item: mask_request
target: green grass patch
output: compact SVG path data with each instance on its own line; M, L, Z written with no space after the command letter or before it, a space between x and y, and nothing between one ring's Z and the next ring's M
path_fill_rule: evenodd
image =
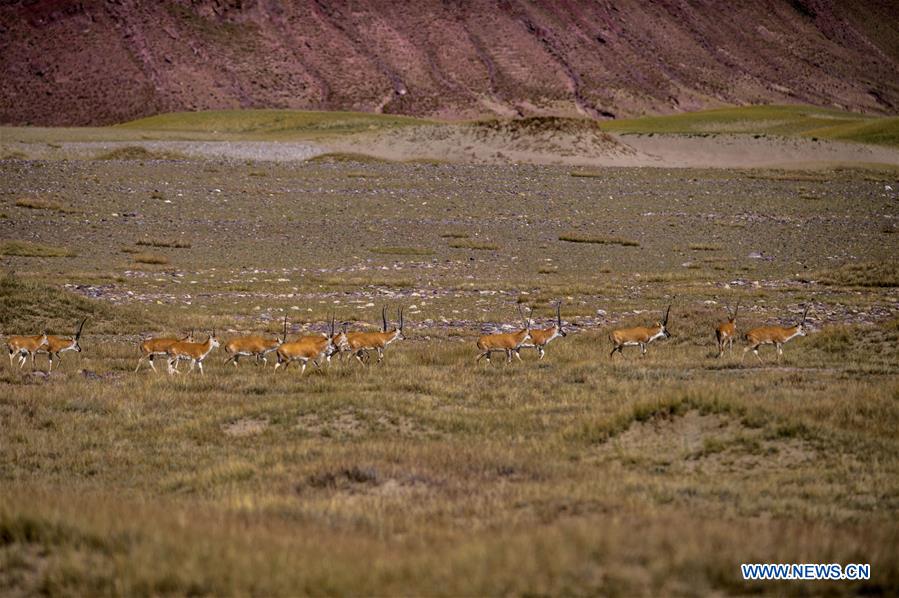
M616 245L628 247L639 247L640 243L634 240L618 237L602 237L586 236L574 234L565 234L558 237L559 240L564 242L590 244L612 245Z
M810 277L824 285L839 286L882 287L899 287L899 265L894 261L886 260L882 262L847 264L837 268L818 271Z
M412 117L353 112L298 111L294 110L221 110L223 111L180 112L157 115L117 125L119 128L161 131L179 131L225 134L304 135L334 135L369 132L433 122Z
M8 256L25 257L73 257L78 254L72 250L64 247L60 247L25 241L10 240L0 243L0 254Z
M448 243L448 247L456 249L483 250L489 250L494 251L500 249L499 245L492 243L483 241L479 241L471 239L457 239Z
M732 134L791 136L851 141L894 146L899 145L899 118L872 116L831 109L803 106L769 105L715 109L665 116L653 116L604 122L602 126L605 131L627 134L672 134L687 135Z

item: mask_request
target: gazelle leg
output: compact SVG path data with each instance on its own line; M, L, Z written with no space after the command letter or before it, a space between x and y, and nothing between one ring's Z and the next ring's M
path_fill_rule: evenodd
M545 351L543 347L538 347L540 346L537 347L538 353L538 360L542 360L545 354Z
M302 362L301 372L301 376L304 374L307 364L306 360Z
M783 355L782 344L779 343L775 344L775 345L777 352L777 362L781 362L780 361Z
M203 369L202 363L200 360L198 363L199 370L201 374L205 376L205 373Z
M383 358L383 349L379 347L377 349L378 359L377 363L381 363L381 362Z
M645 343L640 343L641 352L641 356L645 356L646 354L646 347Z
M48 360L49 362L48 373L52 372L53 364L53 355L52 353L48 353Z
M520 355L520 350L516 350L515 349L514 354L521 363L522 359Z

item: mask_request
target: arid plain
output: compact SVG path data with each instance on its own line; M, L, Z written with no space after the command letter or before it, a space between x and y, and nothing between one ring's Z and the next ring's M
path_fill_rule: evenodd
M106 129L2 129L0 172L0 333L69 334L87 316L81 354L66 353L50 376L42 354L35 370L4 364L0 371L0 591L11 594L579 594L896 593L899 589L899 440L899 192L893 119L841 122L835 131L796 113L710 119L672 131L672 120L612 130L566 119L534 119L514 129L502 124L445 125L390 117L331 117L243 113L191 121L184 116ZM376 329L381 305L406 308L407 339L390 345L380 366L341 361L301 375L243 363L226 367L220 350L206 361L206 376L135 371L139 339L154 334L217 333L223 339L258 330L276 336L286 315L292 335L323 330L330 314L354 330ZM558 299L568 336L550 344L542 361L523 351L523 362L475 364L477 335L520 326L517 305L532 307L538 324L549 325ZM738 329L795 322L809 306L809 334L788 343L780 363L769 346L741 363L744 342L716 360L713 328L739 300ZM738 565L744 562L872 563L872 579L862 582L744 582ZM610 360L612 328L656 322L670 303L670 338ZM704 159L735 143L756 169ZM691 158L715 167L676 168L664 155ZM643 155L661 166L624 167Z

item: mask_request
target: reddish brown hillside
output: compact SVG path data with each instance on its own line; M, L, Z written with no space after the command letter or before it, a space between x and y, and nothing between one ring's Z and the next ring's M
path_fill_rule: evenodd
M622 116L696 109L727 103L809 103L888 113L899 111L899 22L894 1L774 0L751 2L667 0L652 3L584 0L509 1L365 0L348 1L224 0L171 0L148 2L125 0L38 0L1 3L0 12L0 123L70 125L112 123L161 112L181 110L264 107L376 111L448 118L525 114Z

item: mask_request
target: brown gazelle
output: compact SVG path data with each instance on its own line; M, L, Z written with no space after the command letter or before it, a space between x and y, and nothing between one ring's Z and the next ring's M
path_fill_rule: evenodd
M154 356L165 356L168 351L175 343L182 342L194 342L193 329L186 336L180 339L176 338L166 337L149 338L140 342L139 347L141 354L134 372L138 371L143 361L147 360L155 373L157 371L154 364Z
M48 371L52 371L54 357L57 361L61 361L61 353L68 351L72 351L81 352L82 350L79 343L83 328L87 318L84 318L81 322L73 337L65 337L53 335L48 335L45 343L40 346L36 353L48 353L49 365Z
M506 353L506 362L511 363L513 353L521 360L518 351L524 343L531 340L531 324L530 319L525 317L519 304L518 309L525 327L517 332L489 334L480 336L477 341L477 346L480 352L476 358L476 362L485 357L490 362L492 353L501 351Z
M254 356L257 363L261 360L263 362L263 366L267 365L267 354L277 350L278 347L286 341L287 331L287 317L285 316L284 320L283 333L281 338L272 338L260 335L250 335L234 338L225 343L223 347L225 351L229 356L225 359L224 364L231 362L237 367L238 361L241 356Z
M519 350L515 350L517 355L522 348L536 348L538 353L538 359L543 359L545 352L545 347L554 339L568 336L564 330L562 323L560 312L562 302L560 301L556 304L556 308L557 315L555 324L549 328L541 329L534 329L530 330L530 340L520 345Z
M755 328L748 331L745 335L748 345L745 349L741 357L741 363L750 349L761 362L758 352L759 345L766 345L770 344L775 346L777 354L778 363L783 354L782 348L785 343L798 336L805 336L805 324L809 306L805 306L801 320L797 324L788 327L776 326L767 326Z
M335 322L333 316L330 322L329 333L323 336L319 335L302 337L297 340L283 343L276 349L277 361L275 369L283 365L286 371L290 364L295 361L301 362L301 374L303 374L309 361L319 368L320 361L327 357L333 346L332 341L335 335Z
M14 355L19 355L19 365L20 369L23 367L29 354L32 359L32 367L34 367L34 357L39 348L45 344L47 340L47 336L46 331L39 335L29 336L14 335L7 338L7 344L11 367L13 364Z
M623 346L639 346L641 349L641 356L645 356L646 352L646 345L660 338L667 338L671 336L667 329L667 325L671 307L670 303L661 322L657 322L654 326L646 327L637 327L614 330L609 337L613 345L613 349L610 353L610 358L613 357L616 351L623 356Z
M179 360L186 360L190 361L189 374L197 365L201 374L205 375L202 364L206 357L216 348L220 346L220 344L213 329L206 341L201 343L184 341L179 341L170 346L166 353L168 357L168 370L169 374L179 373L175 366Z
M715 333L718 351L717 358L722 357L726 348L732 351L734 338L736 337L736 322L739 306L739 300L732 314L728 311L728 320L725 322L720 322L716 328Z
M345 346L361 364L365 364L368 352L372 350L376 351L378 356L378 364L382 361L385 348L397 339L405 340L404 315L404 308L398 308L397 314L398 320L396 328L389 329L387 318L387 305L382 308L382 332L350 332L345 334Z

